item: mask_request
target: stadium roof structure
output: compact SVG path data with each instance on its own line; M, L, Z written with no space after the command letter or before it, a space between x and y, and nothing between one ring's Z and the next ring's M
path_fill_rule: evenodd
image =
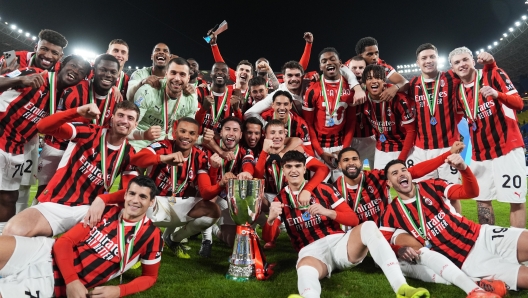
M0 19L0 54L7 51L14 50L33 50L36 44L37 37L28 32L25 32L14 24L10 24L6 22L2 19Z

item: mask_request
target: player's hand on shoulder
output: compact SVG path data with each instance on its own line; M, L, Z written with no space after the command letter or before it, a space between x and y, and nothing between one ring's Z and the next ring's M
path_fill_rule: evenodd
M390 87L385 87L383 91L380 96L380 100L383 101L389 101L393 99L395 97L398 90L398 88L394 87L397 85L393 85Z
M158 139L160 136L161 138L161 127L159 126L152 126L144 132L144 139L147 140L152 141Z
M451 155L447 157L446 162L447 163L451 166L459 170L464 170L468 167L467 166L464 161L460 154L451 154Z
M450 152L453 154L458 154L462 152L462 151L465 147L464 143L460 141L455 141L452 145L450 149Z
M363 104L366 100L367 97L365 91L362 89L360 84L354 86L354 89L353 106Z
M88 119L98 119L101 113L98 107L95 103L91 103L78 107L77 108L77 113L81 116Z
M300 206L306 206L310 204L311 194L308 190L303 189L300 193L298 198L298 202Z
M101 219L106 205L104 201L98 196L92 203L89 208L83 220L83 227L90 226L90 228L93 228Z
M83 285L79 279L78 279L71 282L66 285L66 294L68 298L86 298L88 293L88 291L84 285Z
M161 84L160 80L157 76L153 75L151 75L146 78L142 80L141 84L143 85L147 84L156 89L160 89L161 88Z
M120 297L120 290L119 286L102 286L94 288L91 292L89 296L91 298L116 298Z

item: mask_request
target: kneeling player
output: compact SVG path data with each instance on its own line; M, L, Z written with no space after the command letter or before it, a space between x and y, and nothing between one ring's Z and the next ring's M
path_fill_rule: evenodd
M157 190L153 181L145 177L136 177L130 181L124 199L124 208L113 206L107 208L102 221L92 228L84 226L80 223L56 240L52 238L40 237L31 238L18 236L0 236L0 297L87 297L88 292L87 288L94 288L90 297L121 297L145 290L151 287L156 281L160 264L162 246L161 233L145 215L149 206L153 205ZM98 286L111 279L121 275L138 261L142 262L142 274L128 283L115 286Z
M369 250L373 258L381 267L398 297L429 297L429 292L422 288L416 289L408 286L399 266L397 259L388 243L383 238L375 223L370 221L357 226L358 222L358 218L341 196L332 186L324 183L320 184L313 190L310 205L300 206L297 197L307 182L304 178L306 158L300 151L288 151L282 158L281 162L284 175L288 183L280 192L271 205L267 224L276 225L281 222L275 220L280 216L295 248L299 252L297 264L298 284L299 293L304 297L319 297L321 293L319 279L330 275L333 269L345 269L353 267L361 263ZM340 228L340 224L356 226L345 234Z

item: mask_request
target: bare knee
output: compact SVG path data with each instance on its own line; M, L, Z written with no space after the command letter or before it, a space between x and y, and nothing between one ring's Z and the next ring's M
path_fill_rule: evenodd
M326 264L324 263L320 260L310 256L309 256L302 258L298 263L296 269L297 267L297 269L303 266L309 266L314 268L318 271L319 275L319 279L321 279L328 275L328 270Z
M208 201L202 201L204 200L200 201L189 211L188 216L195 218L197 218L205 216L213 218L218 218L221 216L221 212L219 206L215 203Z
M37 236L52 236L53 233L49 224L42 214L38 210L31 208L23 211L16 215L11 219L7 223L3 231L3 235L18 236L32 237Z

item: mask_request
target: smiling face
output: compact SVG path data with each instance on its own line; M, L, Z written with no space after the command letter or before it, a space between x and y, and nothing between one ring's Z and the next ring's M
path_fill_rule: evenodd
M187 61L189 64L190 68L189 70L190 80L192 80L198 77L199 73L199 65L197 61L193 59L187 59Z
M143 218L147 211L149 207L154 206L155 199L150 197L151 190L149 187L143 186L143 187L133 182L131 182L125 194L124 199L124 211L123 216L126 220L131 221L137 221Z
M257 102L265 98L268 94L268 87L267 89L265 85L260 85L256 86L250 86L250 94L253 99Z
M169 62L170 56L170 52L168 46L162 43L156 45L151 56L151 60L153 61L153 65L159 68L163 68L166 67L168 62Z
M283 173L288 183L289 184L298 187L304 182L304 175L306 171L306 166L302 162L296 161L288 161L282 166L283 170Z
M301 87L302 79L302 73L300 69L294 68L286 68L285 70L284 77L284 81L286 84L287 89L291 91L297 90Z
M166 73L167 84L166 86L168 94L172 97L178 96L182 91L184 87L188 84L190 79L189 72L189 67L186 65L180 65L174 62L170 64Z
M412 177L410 173L405 165L401 163L396 163L389 167L385 174L387 178L387 182L389 186L395 189L399 194L403 194L408 196L412 195L413 189L414 191L414 186L412 182Z
M138 115L135 110L123 109L119 108L112 117L111 122L111 128L113 132L117 135L121 137L125 137L129 135L137 126Z
M231 150L233 150L239 142L242 136L242 132L239 123L238 123L234 121L227 121L222 127L220 132L220 136L223 143L226 149Z
M90 70L83 66L87 64L81 58L71 58L66 64L62 66L61 70L59 72L58 78L59 84L65 87L72 86L78 84L81 80L85 78L89 71Z
M48 69L48 70L55 66L56 62L62 58L63 54L63 47L59 46L45 40L40 40L35 47L35 66L44 70Z
M325 78L330 80L334 80L339 79L340 75L339 69L341 65L339 58L336 53L332 52L326 52L322 54L321 54L319 62L320 62L320 70L322 71Z
M261 132L262 128L260 125L251 123L247 123L246 125L246 129L244 133L244 137L247 145L251 148L255 148L260 140L262 134Z
M198 132L199 128L196 124L185 121L179 121L177 127L173 132L173 138L177 148L183 151L190 150L195 143L198 137Z
M437 70L437 60L438 56L436 51L432 49L428 49L421 51L418 55L416 63L424 74L431 75L436 74Z
M210 74L214 84L218 86L223 86L227 83L229 70L227 65L224 63L215 63Z
M472 76L475 71L475 62L471 55L468 53L463 53L455 55L452 56L450 61L452 69L460 78L467 78Z
M107 60L101 60L98 64L94 66L94 83L97 93L101 95L106 95L110 89L114 86L117 80L119 73L119 66L116 62Z
M338 165L342 172L345 176L351 179L356 179L362 171L362 163L357 152L353 151L348 151L341 154L341 159L339 160Z
M240 65L239 65L236 71L236 78L237 82L243 84L247 84L252 77L252 67L248 65L242 64Z
M289 113L292 107L292 103L291 103L289 98L283 95L278 95L274 100L272 106L273 111L274 109L274 114L275 118L280 120L282 121L286 121L289 115Z
M365 83L368 93L374 97L379 97L383 91L384 83L383 79L379 78L376 78L373 71L371 71L367 74L367 78Z
M376 64L379 58L379 53L378 46L374 45L365 47L364 52L360 54L365 60L367 64L368 65L372 64Z
M268 125L266 128L266 133L265 138L273 141L273 143L272 147L275 148L281 148L283 147L286 136L286 130L284 126L282 125Z
M127 61L128 61L129 56L128 52L129 50L127 46L122 44L118 44L117 43L110 45L107 51L107 53L112 55L113 56L118 60L120 65L120 69L122 69Z

